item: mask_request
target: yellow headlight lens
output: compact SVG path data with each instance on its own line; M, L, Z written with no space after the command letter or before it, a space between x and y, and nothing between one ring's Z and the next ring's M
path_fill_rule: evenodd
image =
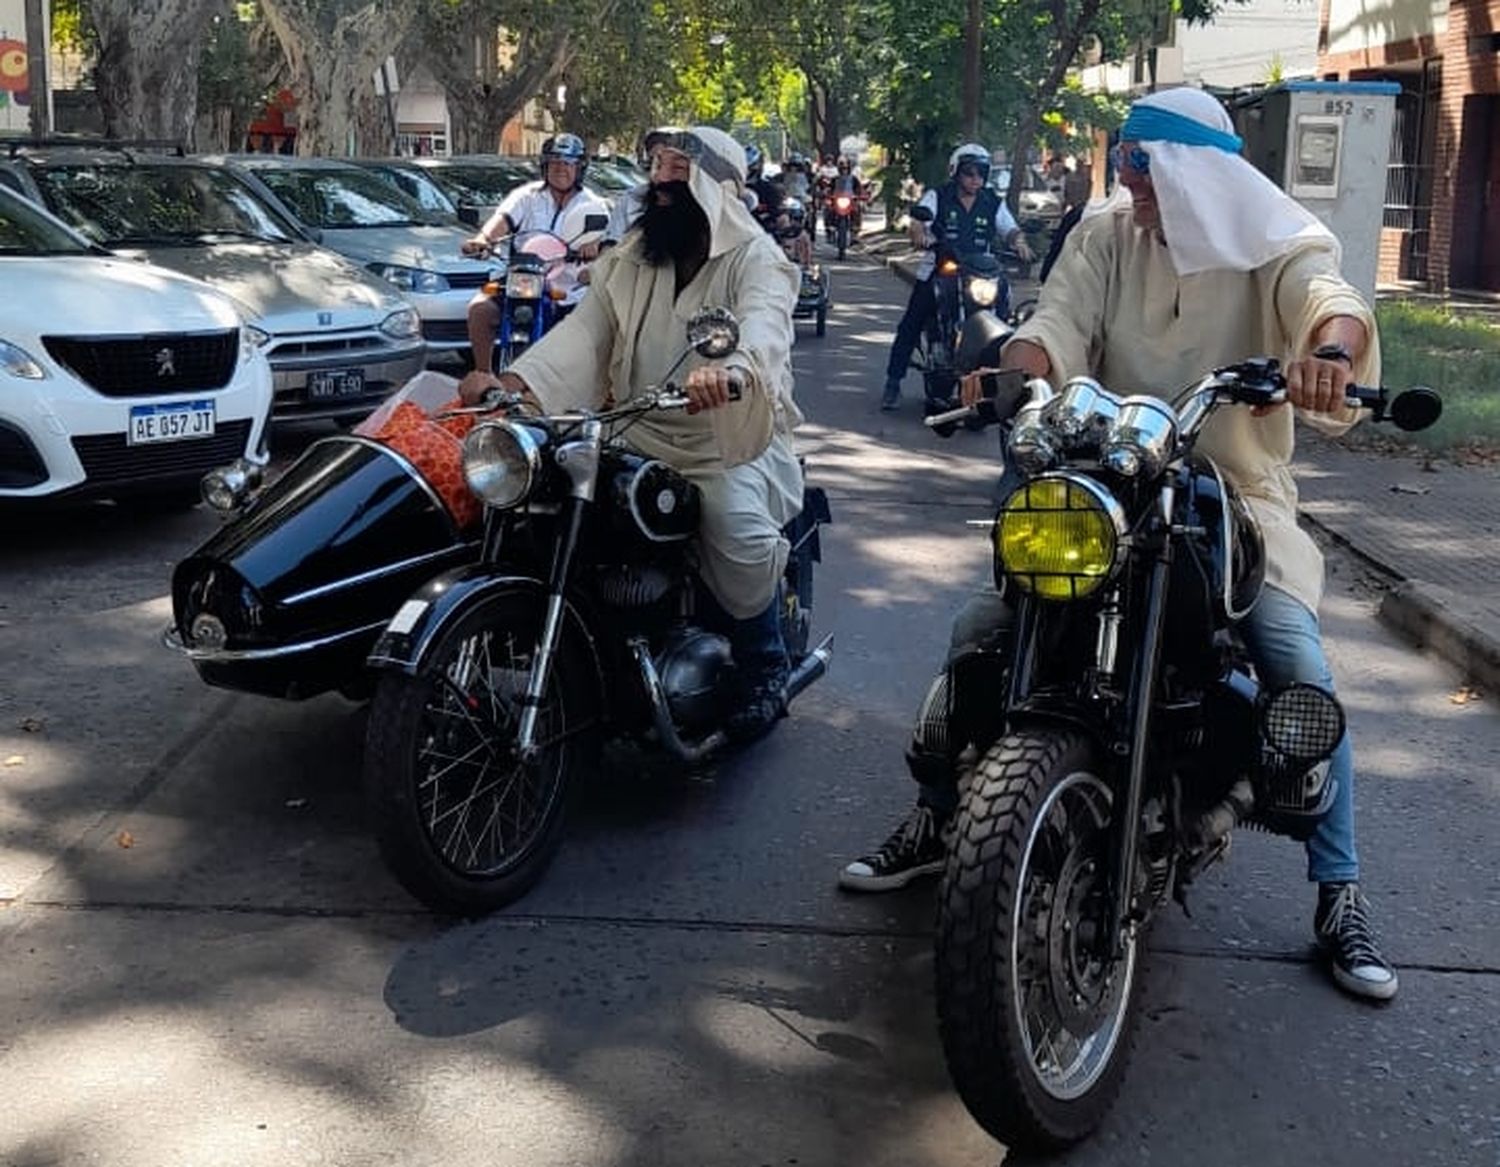
M1083 598L1093 593L1113 575L1124 530L1123 513L1106 490L1090 481L1069 477L1042 477L1019 488L1006 500L994 529L995 552L1005 573L1041 599L1065 601Z

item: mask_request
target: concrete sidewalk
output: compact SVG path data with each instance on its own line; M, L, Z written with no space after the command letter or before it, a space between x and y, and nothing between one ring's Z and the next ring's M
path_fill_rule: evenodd
M1372 449L1328 439L1301 426L1293 469L1299 485L1301 517L1308 526L1341 544L1382 573L1389 580L1378 607L1380 618L1419 646L1432 651L1457 668L1464 678L1491 692L1500 692L1500 467L1464 465L1414 454ZM861 240L864 252L910 283L918 256L901 235L870 235ZM1035 284L1019 284L1012 296L1035 295Z

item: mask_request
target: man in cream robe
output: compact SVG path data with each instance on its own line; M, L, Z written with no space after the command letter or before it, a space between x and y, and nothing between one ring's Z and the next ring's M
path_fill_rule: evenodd
M1092 375L1116 393L1172 396L1211 369L1260 355L1278 356L1285 364L1290 404L1257 414L1246 408L1220 408L1197 441L1244 496L1265 533L1268 587L1240 627L1262 679L1268 686L1303 680L1333 689L1315 615L1323 588L1323 556L1296 521L1297 491L1290 473L1294 411L1324 431L1341 432L1359 416L1344 403L1347 383L1379 384L1379 346L1373 314L1339 272L1339 244L1323 225L1239 156L1240 144L1221 105L1202 91L1175 88L1137 101L1122 131L1116 197L1090 206L1065 243L1033 314L1008 343L1001 364L1061 383L1074 376ZM1309 878L1320 885L1314 924L1338 986L1363 997L1387 1000L1397 993L1397 976L1376 947L1368 903L1358 890L1359 869L1354 840L1352 749L1347 735L1329 764L1338 795L1307 848ZM879 851L847 865L839 882L853 890L884 890L941 867L943 822L956 803L954 762L962 741L937 750L927 746L923 729L950 699L946 674L928 694L907 759L922 790L917 808ZM1006 635L1009 608L992 594L968 606L955 623L950 661L979 643ZM977 398L978 378L965 382L965 401Z
M710 362L694 354L674 375L695 403L689 411L647 413L624 436L643 455L665 461L691 479L703 493L698 566L709 592L731 619L728 632L746 686L730 731L744 740L767 730L783 710L787 661L774 597L789 549L781 528L801 510L803 483L790 432L801 419L792 397L791 345L799 275L740 200L745 178L744 151L727 135L709 126L647 135L647 148L653 150L652 188L638 224L592 268L591 291L572 315L498 377L470 374L460 391L473 401L492 385L525 391L547 413L622 404L661 385L685 344L687 320L706 307L728 307L740 321L740 348L723 361ZM742 385L740 400L729 401L730 382Z

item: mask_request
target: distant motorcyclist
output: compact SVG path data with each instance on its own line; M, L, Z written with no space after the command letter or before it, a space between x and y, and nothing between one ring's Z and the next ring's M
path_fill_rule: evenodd
M834 196L846 194L852 197L851 217L853 230L856 235L862 223L862 207L865 196L865 184L848 157L842 156L837 161L834 175L830 182L830 194ZM832 230L834 210L831 201L825 212L825 226Z
M462 244L461 251L467 255L483 255L501 238L524 231L547 230L570 240L579 233L588 214L608 214L610 207L582 185L587 163L585 143L578 136L564 133L545 139L539 158L541 178L512 190L476 235ZM468 331L475 369L487 373L492 371L493 352L501 321L501 306L496 298L481 291L471 300L468 310ZM598 243L591 243L578 248L579 257L591 261L598 253ZM570 294L566 308L571 308L585 292L584 281Z
M812 183L808 161L804 155L794 152L788 158L782 173L781 182L787 198L795 198L802 202L805 210L806 202L812 191Z
M781 186L764 175L764 154L757 145L749 144L744 147L747 166L746 189L755 196L757 205L753 210L755 218L768 232L775 234L779 225L781 206L786 196Z
M981 144L967 143L953 150L948 163L949 181L942 187L927 191L917 203L934 213L931 225L912 219L908 231L912 245L926 249L918 267L906 310L898 326L888 362L881 406L886 412L898 408L902 381L922 333L936 313L936 297L933 277L936 266L935 250L939 245L959 253L996 251L998 245L1012 247L1025 261L1033 258L1020 229L1001 197L988 184L991 152Z

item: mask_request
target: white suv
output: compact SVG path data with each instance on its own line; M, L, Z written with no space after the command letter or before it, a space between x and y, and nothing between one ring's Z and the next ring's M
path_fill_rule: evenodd
M127 497L162 505L189 505L198 498L198 480L206 471L243 457L264 464L272 391L271 369L229 300L202 283L144 263L112 257L27 201L0 188L0 285L17 293L0 298L0 501L84 496Z

